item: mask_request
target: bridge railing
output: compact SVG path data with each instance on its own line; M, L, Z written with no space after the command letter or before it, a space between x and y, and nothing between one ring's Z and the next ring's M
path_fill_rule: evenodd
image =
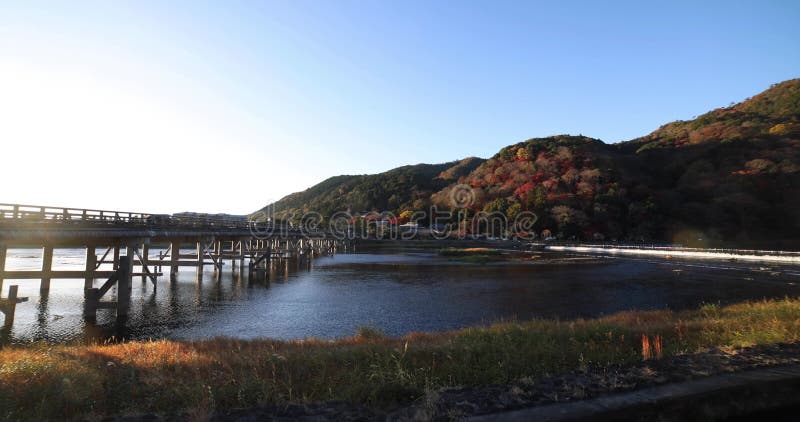
M213 215L181 215L176 217L172 215L121 211L88 209L0 203L0 225L7 224L88 224L154 227L180 227L226 229L247 229L251 226L249 221L238 218L229 218Z
M126 223L146 223L150 214L133 212L70 208L30 205L0 203L0 223L7 222L28 222L32 223L41 222L96 222L113 223L117 222Z
M103 228L159 230L183 230L194 231L201 230L219 232L248 232L254 236L290 235L295 236L326 236L326 232L318 231L308 232L296 227L268 222L254 222L242 217L223 214L186 213L162 214L58 207L0 203L0 230L24 230L45 228L50 229L72 228L76 229L85 228Z

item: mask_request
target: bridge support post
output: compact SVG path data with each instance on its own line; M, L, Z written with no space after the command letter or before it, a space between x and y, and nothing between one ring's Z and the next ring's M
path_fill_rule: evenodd
M0 244L0 292L2 292L4 277L5 265L7 253L7 246L3 244Z
M99 294L99 289L93 287L85 290L84 303L84 309L83 313L84 319L90 322L96 321L96 317L99 300L100 299Z
M129 256L121 256L119 262L119 267L109 279L99 288L90 288L85 291L84 308L83 315L85 320L92 322L96 321L96 314L98 309L115 309L118 317L127 315L130 307L130 302L132 287L132 267L133 257L135 253L132 247L128 247ZM117 286L117 302L101 302L100 299L112 288L115 283Z
M19 302L28 300L26 299L28 298L20 299L17 297L18 293L18 285L13 285L9 287L9 293L7 299L0 299L0 309L5 315L4 327L8 328L12 326L14 321L15 311L16 306Z
M171 250L170 257L171 262L170 273L170 281L174 281L177 279L178 271L178 264L180 256L180 243L176 241L172 241L170 249Z
M118 284L117 291L117 316L125 316L129 313L132 288L132 267L134 251L132 247L127 247L127 256L120 258L120 263Z
M49 291L50 287L52 265L53 255L53 246L45 246L43 249L42 274L40 289L41 292L45 292Z
M115 270L119 269L120 255L120 247L115 245L114 249L113 264L113 269Z
M217 241L214 246L214 253L216 256L216 263L220 264L219 265L215 265L214 268L214 272L216 273L220 272L221 273L222 268L221 268L223 260L223 242L221 241Z
M202 242L198 241L197 243L196 241L196 248L197 262L198 268L202 270L202 268L204 264L204 248Z
M85 270L87 274L84 281L84 290L85 292L93 287L94 275L97 259L95 246L87 246L86 253L86 257Z
M149 246L146 242L142 244L142 253L141 251L142 265L143 267L141 279L142 283L146 283L147 279L146 273L150 271L147 269L149 265ZM155 288L155 283L154 286Z
M216 256L216 261L214 267L214 273L217 281L221 280L222 271L222 267L224 264L223 259L223 255L224 241L217 241L214 246L214 253Z

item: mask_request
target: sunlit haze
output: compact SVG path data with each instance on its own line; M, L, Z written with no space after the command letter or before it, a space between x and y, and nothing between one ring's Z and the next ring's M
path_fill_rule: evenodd
M532 137L564 133L583 134L614 143L644 135L670 120L685 119L758 93L773 83L798 76L800 69L800 6L795 2L666 3L642 9L641 2L615 3L458 2L459 8L447 7L446 2L315 2L36 2L0 3L0 144L2 148L0 202L159 212L192 211L246 213L333 175L371 173L406 164L449 161L473 155L487 157L506 145Z

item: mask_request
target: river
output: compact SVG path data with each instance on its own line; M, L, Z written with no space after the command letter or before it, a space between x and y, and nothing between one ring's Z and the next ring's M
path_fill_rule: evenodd
M150 283L134 278L131 314L124 323L117 323L109 311L99 310L97 324L87 324L82 320L83 280L53 280L48 296L40 296L38 280L4 281L4 297L10 284L19 284L19 295L31 298L18 306L13 327L0 333L0 341L15 343L41 341L54 343L100 341L110 338L143 339L201 339L215 337L296 339L309 337L332 338L353 335L360 326L372 326L394 336L416 331L440 331L510 319L591 317L625 310L684 309L707 303L725 304L751 299L800 296L800 267L787 265L625 257L602 257L560 253L537 253L542 257L535 261L476 264L453 261L426 250L408 248L386 252L348 254L317 258L308 266L290 260L274 266L265 278L249 280L246 270L242 276L226 267L218 281L210 267L199 277L197 270L183 267L176 282L160 277L156 291ZM9 250L7 270L36 269L42 264L39 250ZM54 269L82 269L84 250L57 250Z

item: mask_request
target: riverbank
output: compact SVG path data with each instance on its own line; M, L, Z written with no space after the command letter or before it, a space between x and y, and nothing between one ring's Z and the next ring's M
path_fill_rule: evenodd
M800 342L800 299L782 299L719 307L711 305L690 311L624 312L601 318L569 321L543 320L503 323L443 333L412 334L399 338L387 338L375 330L363 329L353 337L332 341L315 340L293 341L219 339L194 342L158 341L100 345L40 345L4 347L0 352L0 419L29 420L86 417L92 419L105 415L186 413L189 417L201 418L221 409L312 403L336 401L358 404L378 414L392 411L434 394L445 387L507 385L523 380L534 381L590 368L609 368L641 362L644 354L655 360L698 353L714 347L726 350L739 347Z

